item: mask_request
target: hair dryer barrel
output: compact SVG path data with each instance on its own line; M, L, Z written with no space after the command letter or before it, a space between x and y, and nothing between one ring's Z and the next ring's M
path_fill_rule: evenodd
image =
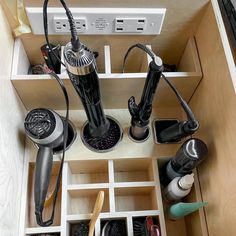
M68 43L65 48L64 53L65 61L70 79L74 87L80 98L85 110L89 123L89 132L92 137L100 137L104 135L109 129L109 121L107 120L103 110L101 99L100 91L99 80L96 69L96 64L94 56L92 52L83 45L82 43L79 52L73 52L72 48L71 43Z

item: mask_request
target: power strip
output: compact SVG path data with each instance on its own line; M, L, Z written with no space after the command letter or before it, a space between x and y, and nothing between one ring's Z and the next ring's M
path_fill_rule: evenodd
M138 34L136 35L153 35L160 34L164 19L166 10L165 8L70 8L75 20L77 31L81 34L98 35L103 34L108 35L112 34L123 35L131 34L130 35ZM69 27L64 8L48 8L48 34L69 34L70 32ZM43 23L43 8L34 7L27 7L26 10L32 29L34 34L44 34Z

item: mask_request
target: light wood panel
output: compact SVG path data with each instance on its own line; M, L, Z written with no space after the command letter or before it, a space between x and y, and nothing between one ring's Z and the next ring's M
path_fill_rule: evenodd
M236 130L236 98L226 58L223 47L224 41L222 42L220 36L212 6L209 6L196 34L196 39L203 71L204 77L193 98L190 103L200 123L200 129L196 136L202 139L207 143L209 150L209 154L207 160L203 162L199 168L199 174L202 193L204 201L208 201L210 205L205 208L208 227L210 236L220 235L235 236L236 228L235 222L236 218L236 190L235 192L236 180L235 170L236 162L235 154Z
M32 109L36 107L49 107L53 109L65 109L64 104L64 98L58 85L56 80L48 75L26 75L30 64L21 42L18 38L15 43L14 58L14 66L12 72L12 82L27 109ZM110 54L109 46L105 46L105 58L102 60L106 62L106 68L105 73L99 73L103 103L105 108L126 108L128 100L132 95L136 97L138 103L144 86L147 70L142 70L148 67L148 60L145 54L142 55L143 59L143 64L135 67L135 73L115 73L112 69L112 74L110 69L112 65L114 54ZM194 38L190 38L182 56L180 62L179 72L170 72L164 74L174 84L186 101L190 99L202 76L198 55ZM153 104L153 106L175 106L179 103L175 95L168 85L161 79L156 92ZM60 76L64 79L69 95L71 109L83 109L79 98L68 78L66 72L62 70L62 74ZM142 72L139 71L141 67Z
M12 236L19 235L20 217L21 195L22 178L24 157L24 144L23 123L23 119L25 110L15 92L10 80L12 62L13 46L14 42L5 16L0 5L0 28L1 32L0 41L0 109L1 113L0 118L0 189L0 235L7 235Z

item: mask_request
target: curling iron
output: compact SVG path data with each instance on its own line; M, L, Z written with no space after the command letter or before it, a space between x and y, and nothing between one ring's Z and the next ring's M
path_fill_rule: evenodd
M164 75L163 72L164 69L162 61L154 52L144 45L140 44L135 44L128 49L124 58L123 67L124 72L125 63L128 55L132 49L136 47L142 50L148 54L152 59L149 65L149 70L146 79L140 103L137 105L133 96L128 100L128 108L131 115L131 120L130 135L134 140L139 141L145 141L148 137L149 130L148 125L152 110L152 104L156 89L158 85L160 78L163 77L164 79L174 92L180 102L182 107L187 115L188 119L187 121L181 121L164 130L160 134L160 139L164 142L169 142L178 141L182 138L191 135L198 130L199 126L198 122L195 118L193 113L185 100L184 100L176 89Z

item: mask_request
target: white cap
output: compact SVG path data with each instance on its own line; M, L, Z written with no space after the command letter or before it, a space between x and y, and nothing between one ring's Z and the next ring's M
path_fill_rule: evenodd
M190 189L192 186L194 182L194 175L193 173L191 174L186 175L179 179L179 182L178 182L181 188L186 189Z

